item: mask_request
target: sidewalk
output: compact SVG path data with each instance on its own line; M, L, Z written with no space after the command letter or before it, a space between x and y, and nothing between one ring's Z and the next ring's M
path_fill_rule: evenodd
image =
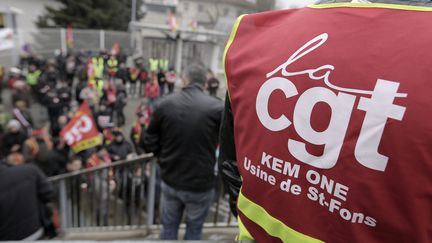
M145 229L125 230L121 230L117 231L113 230L109 231L87 232L69 232L65 235L57 239L63 241L108 241L120 241L124 242L131 241L155 242L155 241L159 242L159 235L160 231L159 227L155 227L149 232ZM218 227L216 228L205 228L203 231L203 241L212 242L224 242L228 243L235 242L235 238L238 232L237 227ZM179 231L179 239L183 238L185 231L183 227Z

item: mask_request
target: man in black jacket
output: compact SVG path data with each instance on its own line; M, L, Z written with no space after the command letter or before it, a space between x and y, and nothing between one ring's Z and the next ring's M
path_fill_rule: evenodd
M169 240L177 239L178 228L184 209L187 213L186 221L187 225L185 240L197 240L201 239L202 226L207 215L213 196L214 180L215 152L218 141L218 133L222 115L223 105L221 101L205 94L203 90L206 77L206 71L202 66L193 65L187 69L183 78L186 86L180 93L167 96L156 109L154 113L143 142L145 151L156 153L159 158L162 180L162 220L163 228L160 239Z
M44 223L46 220L42 214L44 205L50 202L52 198L53 192L52 186L48 182L42 172L35 166L31 164L27 164L18 166L10 166L2 162L0 166L0 241L33 240L38 240L44 235Z
M10 153L14 151L17 151L21 149L24 142L27 138L26 133L21 129L21 125L18 120L13 119L8 122L7 127L7 131L5 135L4 135L2 139L1 144L2 155L5 157Z
M127 156L133 152L133 150L132 146L129 142L125 140L123 133L120 131L114 131L113 134L114 140L108 145L107 149L113 161L123 160L127 158Z

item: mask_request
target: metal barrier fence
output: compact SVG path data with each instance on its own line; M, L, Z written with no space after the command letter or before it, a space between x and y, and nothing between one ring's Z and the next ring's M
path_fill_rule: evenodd
M56 189L58 199L56 203L59 209L60 227L63 232L74 231L89 231L126 230L144 228L150 230L151 226L159 225L158 198L160 191L157 186L157 163L152 154L146 154L130 160L120 161L111 164L48 178ZM206 227L213 226L236 226L235 220L230 213L226 195L219 193L211 209L207 220Z
M41 28L37 29L18 29L14 37L15 45L13 50L0 51L0 64L9 67L14 66L18 60L19 53L22 53L24 45L25 46L29 47L34 54L46 57L54 56L54 50L58 49L67 50L68 48L66 34L66 29L62 28ZM102 49L110 49L114 43L118 43L123 48L130 50L131 44L131 36L129 32L115 31L101 30L73 29L73 49L77 50L94 51L98 51Z
M131 55L135 58L142 57L146 60L150 58L165 59L169 62L168 66L175 67L178 72L191 63L201 63L210 68L217 73L222 70L222 57L225 41L228 36L214 39L208 38L204 35L195 33L186 35L182 40L172 38L162 35L157 31L158 34L144 36L140 31L135 33L116 31L100 30L78 29L73 29L72 33L73 39L72 51L90 51L94 52L104 49L109 49L117 42L126 54ZM53 57L55 50L68 50L66 29L62 28L42 28L38 29L18 29L14 37L14 49L0 51L0 65L10 68L18 63L19 55L23 53L24 47L29 48L33 54L45 57Z

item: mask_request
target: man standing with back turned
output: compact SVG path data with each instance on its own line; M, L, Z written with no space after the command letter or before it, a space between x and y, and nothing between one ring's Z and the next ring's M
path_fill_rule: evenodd
M218 134L223 108L222 102L215 98L206 95L203 91L206 78L206 69L197 65L191 65L185 72L183 80L186 85L180 93L167 96L155 110L151 121L146 133L143 137L143 146L146 152L154 152L158 157L161 170L162 184L162 222L163 228L161 234L161 240L176 240L183 212L186 211L186 222L187 226L185 240L201 240L202 227L214 196L214 180L215 152L218 141Z
M429 23L432 15L431 1L360 1L346 2L332 1L303 8L254 14L239 17L226 50L225 63L229 92L221 135L221 173L226 180L239 216L240 240L253 240L257 242L332 243L380 243L407 242L426 243L432 240L432 208L432 125L427 117L432 109L432 69L430 69L432 33Z

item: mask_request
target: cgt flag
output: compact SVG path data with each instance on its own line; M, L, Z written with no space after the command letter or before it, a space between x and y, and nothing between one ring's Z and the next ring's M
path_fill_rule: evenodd
M102 139L98 131L87 102L84 102L71 120L61 131L60 135L72 149L76 153L96 146L102 144Z
M74 44L73 31L73 29L71 25L69 25L66 30L66 43L68 48L73 48Z
M114 55L115 56L119 54L120 50L120 46L118 42L115 42L112 47L111 50L111 55Z

